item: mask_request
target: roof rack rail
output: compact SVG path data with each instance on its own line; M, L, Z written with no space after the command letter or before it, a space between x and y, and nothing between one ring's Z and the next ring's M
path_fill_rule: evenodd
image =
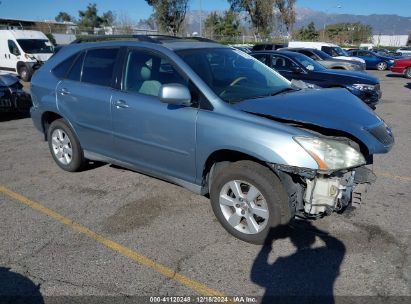
M217 42L206 38L200 37L180 37L167 35L155 34L143 35L139 34L137 35L131 34L126 35L88 35L82 36L70 43L75 44L91 42L97 42L117 40L135 40L143 42L160 43L176 40L193 40L201 42L210 42L217 43Z
M130 34L130 35L89 35L82 36L70 43L72 44L76 44L90 42L110 41L113 40L124 40L129 39L148 42L159 43L159 41L154 39L150 38L150 35L134 35Z

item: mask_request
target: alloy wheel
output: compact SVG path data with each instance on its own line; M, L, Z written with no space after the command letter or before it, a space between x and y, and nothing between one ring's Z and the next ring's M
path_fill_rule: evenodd
M55 129L52 134L52 149L54 154L56 158L61 164L66 165L70 164L72 160L73 155L72 146L71 142L68 136L63 129Z
M219 202L221 210L226 220L232 227L241 232L247 234L256 234L262 231L267 225L269 217L269 212L266 200L260 191L255 186L248 182L238 180L234 180L226 183L222 188L220 192Z

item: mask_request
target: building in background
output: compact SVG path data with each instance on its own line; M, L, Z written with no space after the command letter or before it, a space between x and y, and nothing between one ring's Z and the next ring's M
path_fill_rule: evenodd
M406 46L408 42L408 35L373 35L373 44L377 46L398 47Z

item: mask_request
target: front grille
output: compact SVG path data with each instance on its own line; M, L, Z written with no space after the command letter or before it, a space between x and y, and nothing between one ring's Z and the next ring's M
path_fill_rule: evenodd
M369 132L383 144L386 146L389 146L393 144L394 142L394 138L392 133L389 127L384 123L373 128L369 129Z

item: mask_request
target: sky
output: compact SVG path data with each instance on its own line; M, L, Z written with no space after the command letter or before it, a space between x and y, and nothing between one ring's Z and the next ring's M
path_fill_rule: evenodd
M152 10L147 4L145 0L40 0L0 0L0 17L43 20L48 20L53 19L57 15L59 11L65 11L78 18L78 10L82 10L91 2L96 3L100 14L108 10L112 10L118 14L126 14L134 20L145 19L151 14ZM330 13L343 13L364 15L375 14L397 14L402 16L411 17L411 0L339 0L297 0L297 6ZM227 0L190 0L190 10L199 10L202 2L202 10L223 10L229 7Z

